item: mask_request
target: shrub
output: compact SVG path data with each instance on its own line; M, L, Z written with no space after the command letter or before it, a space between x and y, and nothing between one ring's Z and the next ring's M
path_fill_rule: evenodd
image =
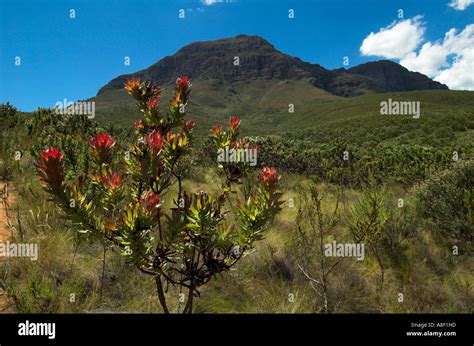
M449 239L461 244L466 241L468 246L472 246L474 227L474 161L461 161L455 164L452 168L433 175L414 189L414 193L418 202L417 211L420 217L424 218L438 233L442 238Z
M217 165L224 179L221 192L215 196L203 191L197 193L184 190L182 183L184 173L189 170L187 157L191 155L192 131L195 125L194 120L184 120L191 85L187 77L177 78L174 93L165 116L159 108L161 90L155 83L132 80L126 83L125 88L134 98L145 119L135 122L136 139L134 143L124 153L116 149L117 142L107 133L96 133L89 141L89 153L91 160L88 166L88 172L79 179L74 175L66 176L71 164L65 156L64 148L52 147L41 153L36 166L42 183L55 202L63 209L69 219L81 225L82 232L120 249L121 254L142 272L151 275L155 280L158 298L165 313L169 312L164 286L170 284L187 291L187 299L182 313L192 313L194 297L199 295L199 289L216 275L228 270L236 264L255 242L263 238L264 227L280 211L281 193L277 191L279 178L275 169L266 167L261 170L256 178L249 164L244 162L224 162ZM232 116L226 131L220 126L215 126L211 135L215 150L229 146L233 148L249 147L250 141L237 138L241 120ZM171 194L172 207L165 211L165 202Z

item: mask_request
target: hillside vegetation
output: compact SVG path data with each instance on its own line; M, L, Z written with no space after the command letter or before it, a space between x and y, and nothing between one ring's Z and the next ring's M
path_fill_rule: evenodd
M267 228L266 237L231 270L218 277L202 289L195 312L474 312L473 242L474 224L473 160L474 102L473 92L421 91L366 95L350 98L338 97L300 81L255 81L230 84L209 80L195 82L188 112L197 121L194 151L196 159L189 162L196 174L184 176L183 188L192 192L219 190L220 182L205 136L214 124L226 124L231 114L241 116L243 132L262 148L259 164L279 166L284 203L282 211ZM81 172L88 167L88 141L96 131L108 131L124 148L134 135L130 125L139 117L134 104L120 89L97 96L98 119L59 117L48 110L39 110L24 117L9 105L1 105L0 116L2 122L0 164L2 179L16 186L17 200L10 213L13 241L38 243L41 251L38 262L18 258L0 262L0 286L5 292L13 310L19 312L64 312L109 311L162 312L154 293L154 281L134 270L125 258L116 255L114 249L107 249L104 271L102 244L96 240L85 238L77 225L66 220L60 210L49 201L38 180L34 166L39 150L58 145L64 150L71 166ZM324 243L364 241L367 245L365 260L326 258L320 251L320 233ZM379 115L380 102L388 99L421 101L421 117ZM169 285L166 292L172 312L179 308L179 291ZM324 291L312 281L321 279L321 262L326 270ZM21 160L14 161L15 151L22 151ZM295 113L288 113L288 105L295 104ZM163 100L171 98L170 90L165 90ZM164 206L170 206L173 201L164 199ZM345 151L349 152L349 160L342 159Z
M215 80L193 81L193 97L189 103L188 112L197 120L197 134L207 134L214 123L226 122L231 115L238 115L243 120L242 129L244 134L253 136L257 135L280 134L307 129L318 134L322 143L329 137L340 135L361 142L370 140L373 135L377 141L380 129L384 130L388 138L405 137L423 144L429 133L434 140L441 133L441 141L450 131L443 130L449 126L455 133L473 130L474 99L470 91L420 91L374 94L370 94L349 98L338 97L302 81L250 81L231 83ZM131 97L123 90L114 90L90 99L96 102L97 121L102 122L116 122L130 126L140 116ZM409 116L380 115L380 103L389 99L404 101L421 101L421 115L419 119L414 119ZM172 86L164 85L163 100L168 100L171 96ZM294 113L289 112L289 104L294 105ZM432 126L436 126L437 133L432 132Z

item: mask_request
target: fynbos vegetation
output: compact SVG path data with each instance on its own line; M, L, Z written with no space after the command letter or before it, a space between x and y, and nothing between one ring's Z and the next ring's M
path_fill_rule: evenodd
M187 77L179 77L176 82L175 91L166 114L162 114L159 108L161 89L151 82L130 81L124 86L135 99L144 119L136 122L136 140L127 151L116 151L116 143L108 133L97 133L89 140L91 160L88 171L80 181L73 175L66 179L65 172L71 171L71 167L65 167L64 154L58 147L44 150L37 165L42 184L71 221L80 226L82 232L101 240L106 245L113 245L140 271L154 278L159 301L165 314L169 312L163 285L178 286L187 297L182 313L192 313L194 297L199 295L199 289L215 276L231 268L254 246L254 242L262 239L265 225L279 212L281 193L277 192L279 178L275 169L263 168L257 176L243 164L237 163L224 164L222 168L225 174L221 191L215 196L203 191L197 192L186 191L181 184L186 172L186 156L191 155L191 144L194 121L184 119L191 85ZM237 118L231 118L227 132L214 130L213 137L217 147L228 145L238 146L246 142L237 140L240 122ZM173 206L166 211L162 202L169 197ZM176 183L178 187L176 194L172 196L171 189Z
M0 105L0 173L1 177L0 274L0 310L19 312L156 312L160 313L255 312L274 313L419 312L473 312L474 306L472 278L474 218L473 103L472 92L446 90L445 86L390 62L376 62L333 72L282 54L264 40L249 36L192 45L169 59L175 64L158 63L138 75L121 76L107 84L91 101L98 116L64 103L62 109L42 108L24 114L8 103ZM246 52L235 71L221 74L227 57L233 62L240 49ZM192 63L205 55L217 60L215 65ZM413 91L405 91L395 77L402 74ZM193 93L188 77L175 78L180 71L193 72ZM164 83L161 87L154 81L158 74Z

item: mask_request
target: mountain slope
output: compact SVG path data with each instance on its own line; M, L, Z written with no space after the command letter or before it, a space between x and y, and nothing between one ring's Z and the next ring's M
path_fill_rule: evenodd
M377 89L389 91L409 91L420 90L443 89L448 89L448 87L438 82L432 80L420 73L416 72L412 72L400 65L391 61L383 60L382 61L370 62L356 66L347 70L347 73L365 76L373 80Z
M438 142L453 130L445 131L446 126L472 139L474 128L474 92L466 91L436 90L387 93L374 93L347 98L337 96L318 88L312 87L307 81L279 81L269 80L245 81L231 83L219 80L196 81L192 88L190 102L187 108L187 117L195 119L197 124L195 130L197 136L208 134L214 124L227 124L230 116L237 116L242 119L242 134L254 136L277 135L304 130L319 134L315 136L301 136L301 140L311 138L312 142L324 143L334 138L342 136L355 143L373 137L376 143L382 133L391 132L386 139L400 136L401 143L431 136L434 142ZM97 121L130 125L136 120L142 118L132 98L123 90L113 90L92 99L96 101ZM380 116L380 103L389 99L403 101L420 101L421 117L415 120L410 116ZM172 87L167 87L163 93L162 104L164 108L171 97ZM291 102L294 106L294 113L290 113L288 106ZM468 121L470 125L466 125L464 120Z
M260 37L242 35L233 38L207 42L197 42L184 47L172 56L163 59L146 69L129 75L123 75L114 79L100 90L97 96L91 99L96 102L96 110L98 121L128 124L141 117L132 99L123 88L123 84L131 78L152 79L164 87L162 102L164 108L171 97L174 82L177 76L188 75L193 83L190 102L187 108L188 116L197 121L196 133L201 134L208 133L213 124L226 123L231 115L242 118L242 130L247 135L281 134L288 131L317 128L325 128L324 134L334 134L341 130L351 132L351 129L360 128L360 133L371 132L378 126L410 126L407 136L418 126L434 121L448 122L448 116L473 114L472 92L446 91L447 87L418 73L414 73L391 61L382 61L364 64L348 69L327 70L319 65L307 63L278 51L269 43ZM415 121L410 117L381 117L380 112L380 102L390 99L405 101L421 101L421 119ZM240 57L240 66L234 66L234 56ZM293 114L288 110L294 106Z
M276 50L274 46L264 39L258 36L240 35L236 37L204 42L197 42L187 45L171 56L165 57L148 68L132 74L122 75L112 80L98 91L99 95L111 90L120 89L126 81L132 78L148 79L163 84L171 84L179 75L188 75L193 81L215 79L232 83L240 81L265 80L303 80L318 88L323 89L338 96L353 96L370 92L380 92L437 89L448 89L445 85L433 81L422 74L411 72L396 63L388 61L382 61L364 64L347 70L343 69L331 70L326 69L318 64L312 64L288 55Z

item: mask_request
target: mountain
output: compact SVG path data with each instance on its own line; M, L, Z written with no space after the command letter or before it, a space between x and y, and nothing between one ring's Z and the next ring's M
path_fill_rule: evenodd
M358 75L362 75L372 79L375 83L375 87L380 90L391 91L408 91L421 90L444 89L449 89L446 85L440 83L432 80L420 73L416 72L412 72L400 65L391 61L383 60L382 61L370 62L356 66L347 70L347 73Z
M193 84L190 101L187 109L189 117L196 120L196 135L206 135L214 124L226 124L230 116L239 116L242 120L242 130L245 135L281 134L290 131L324 129L323 133L335 135L339 132L364 133L364 138L396 125L404 127L398 133L404 134L404 141L412 135L419 136L418 132L432 133L435 139L442 134L432 130L434 121L442 128L450 116L466 117L474 110L472 92L449 91L446 86L431 80L427 77L410 71L392 61L377 61L346 69L329 70L317 64L311 64L278 51L275 47L261 37L240 35L236 37L207 42L198 42L185 46L173 55L164 58L148 68L132 74L118 76L100 89L97 95L89 100L95 101L97 121L129 125L141 117L134 101L123 88L124 83L131 78L151 79L163 86L162 105L164 109L172 95L174 82L179 75L189 75ZM380 102L390 99L404 101L421 101L421 118L415 121L410 117L380 117ZM234 66L234 56L239 56L239 66ZM294 105L294 112L289 112L289 104Z
M303 80L315 87L325 90L332 94L340 96L354 96L367 93L376 92L408 91L417 90L448 89L445 85L434 81L419 73L411 72L398 64L390 61L380 61L368 63L348 69L328 70L318 64L312 64L278 51L271 43L258 36L239 35L235 37L205 42L197 42L187 45L171 56L167 56L146 69L130 74L120 76L112 80L98 91L98 95L114 90L123 88L124 83L131 78L149 79L165 85L173 83L177 76L188 75L193 81L202 80L219 80L231 83L243 81L266 80ZM236 65L236 56L239 61Z

